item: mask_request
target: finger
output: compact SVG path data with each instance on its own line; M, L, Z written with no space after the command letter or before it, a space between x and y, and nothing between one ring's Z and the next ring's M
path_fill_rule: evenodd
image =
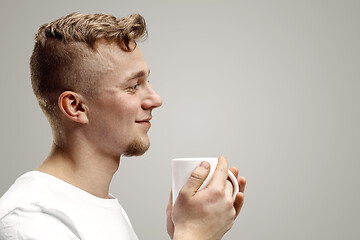
M236 178L238 177L239 171L239 170L235 167L234 166L229 169L229 170L233 173Z
M210 170L210 165L208 162L204 161L194 169L191 174L188 180L185 184L180 191L179 196L180 198L180 192L183 196L183 194L187 196L194 196L208 175Z
M244 202L244 193L242 192L238 192L240 193L237 193L234 204L234 206L236 213L236 217L238 216L240 212Z
M166 214L171 214L173 206L173 199L172 194L172 190L171 188L169 200L166 211L168 213Z
M219 189L224 189L225 185L225 181L227 180L228 176L228 164L226 159L222 156L220 156L218 160L218 163L213 175L213 176L208 186L208 187L213 188L213 187Z
M230 198L232 199L233 193L233 186L231 182L230 181L226 181L225 186L225 195Z
M166 211L167 219L166 217L167 225L167 231L169 235L171 238L172 240L174 231L174 226L171 215L172 215L173 204L172 203L172 191L171 189L169 201Z
M239 190L240 192L244 193L246 184L246 178L242 176L240 176L239 178L238 176Z

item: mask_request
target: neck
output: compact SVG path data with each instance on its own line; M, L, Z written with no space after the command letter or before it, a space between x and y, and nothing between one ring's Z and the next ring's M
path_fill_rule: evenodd
M42 172L52 175L81 189L95 196L102 198L109 198L109 187L113 176L119 167L120 157L112 157L101 155L93 151L79 147L75 143L71 146L77 146L76 149L69 147L59 147L54 143L51 151L49 155L46 159L36 170Z

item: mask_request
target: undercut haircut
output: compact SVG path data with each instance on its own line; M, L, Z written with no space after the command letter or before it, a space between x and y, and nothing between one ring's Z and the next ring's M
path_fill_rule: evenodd
M147 32L144 18L138 14L134 14L124 18L117 18L111 15L99 14L92 14L72 13L40 27L35 37L35 44L32 55L30 59L30 67L32 88L41 108L52 126L57 125L58 115L59 111L58 104L58 99L61 93L68 90L89 95L96 94L96 83L101 80L102 74L106 69L106 65L99 60L96 56L95 44L99 40L116 41L121 49L128 52L133 51L136 46L136 41L147 37Z

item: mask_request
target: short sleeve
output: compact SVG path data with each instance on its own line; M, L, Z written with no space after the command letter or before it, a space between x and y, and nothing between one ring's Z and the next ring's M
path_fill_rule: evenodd
M78 240L82 239L72 222L71 219L57 210L49 209L34 205L30 205L23 207L18 207L4 216L0 220L0 240L74 240Z

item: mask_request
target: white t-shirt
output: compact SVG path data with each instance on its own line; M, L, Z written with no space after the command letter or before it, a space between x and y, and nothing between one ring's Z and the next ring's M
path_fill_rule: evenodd
M15 182L0 200L0 240L20 240L24 239L47 240L93 240L112 240L136 240L138 239L126 214L116 198L110 195L108 199L99 198L59 179L53 176L37 171L31 171L18 178Z

